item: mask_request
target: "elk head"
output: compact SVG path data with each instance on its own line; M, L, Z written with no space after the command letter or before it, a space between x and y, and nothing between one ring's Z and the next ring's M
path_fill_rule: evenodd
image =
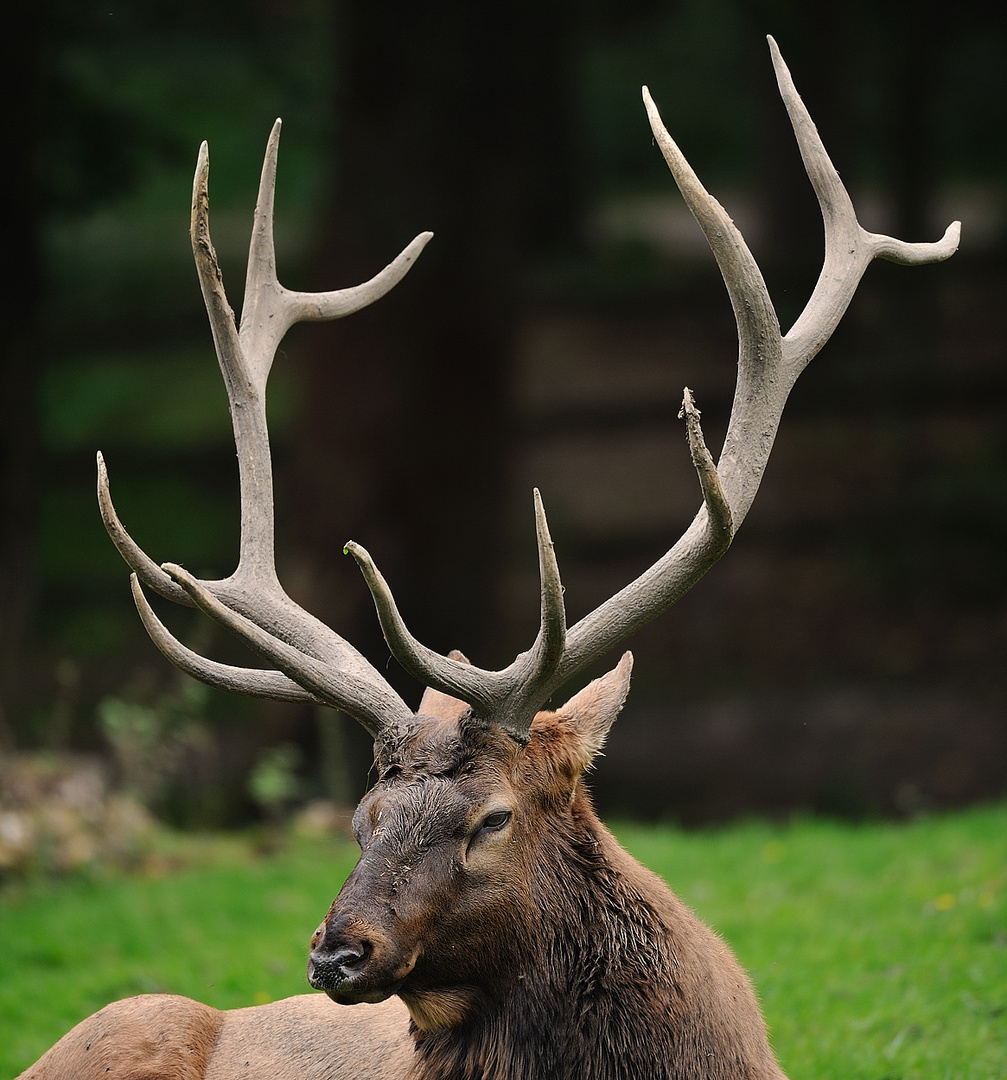
M646 89L643 96L655 138L685 199L710 243L732 302L740 338L737 386L723 450L716 465L704 442L699 411L686 388L681 413L704 501L687 531L652 567L568 629L561 580L541 498L533 494L541 583L541 625L532 647L499 672L476 667L459 654L439 655L409 634L384 578L365 549L352 541L345 547L361 567L391 653L428 690L415 714L360 652L286 596L275 573L270 460L264 410L265 382L278 342L294 321L343 317L373 301L400 280L432 234L421 234L371 282L344 291L316 294L290 292L277 281L272 238L272 211L279 121L269 141L257 202L240 329L227 303L208 229L206 146L199 153L192 203L193 250L229 399L239 459L242 508L240 554L236 572L221 581L200 581L175 563L155 564L124 531L112 507L104 465L99 454L98 502L109 534L131 568L134 599L147 632L169 660L199 680L239 693L336 707L356 718L374 736L378 779L354 815L362 856L312 943L311 982L342 1002L376 1001L400 992L420 1029L451 1025L465 1012L472 989L527 961L544 901L565 891L564 866L592 864L591 809L579 780L626 697L630 667L629 654L612 673L585 689L555 714L539 712L552 695L581 670L673 604L722 556L749 510L765 469L787 397L799 374L834 331L870 261L877 258L913 265L946 259L958 246L957 222L934 244L912 244L865 231L771 38L776 77L825 221L825 260L812 297L790 331L783 336L761 272L729 215L702 185L668 134ZM239 636L272 666L267 670L232 667L198 656L171 636L147 604L143 585L176 602L195 606Z
M632 658L627 652L615 670L588 685L556 712L539 712L526 738L517 740L498 726L481 723L466 703L428 689L415 720L376 741L377 781L358 806L352 825L363 854L313 939L308 970L310 983L341 1003L373 1002L398 992L421 1030L432 1030L458 1023L479 993L499 998L513 971L536 963L537 926L563 893L578 891L565 878L568 865L592 860L597 843L592 830L596 822L580 777L600 748L628 693Z

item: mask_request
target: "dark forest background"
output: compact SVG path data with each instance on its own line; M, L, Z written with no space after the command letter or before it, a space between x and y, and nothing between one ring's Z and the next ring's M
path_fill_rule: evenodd
M787 327L799 313L821 266L821 223L776 90L764 36L773 32L867 227L912 240L936 240L953 217L964 221L961 252L939 267L871 266L844 323L794 391L761 495L729 555L686 599L630 643L637 656L634 690L593 783L604 809L698 822L752 812L911 813L1001 795L1007 788L1007 407L1005 267L1007 16L988 5L765 0L415 2L358 0L78 2L47 0L25 8L21 33L4 35L7 286L0 375L0 753L34 749L104 752L162 815L186 825L236 824L255 811L248 776L279 778L284 797L353 800L365 784L370 747L355 725L329 712L233 699L181 679L146 640L129 596L126 569L103 533L94 498L94 451L104 450L121 519L151 555L214 577L232 569L238 526L236 471L226 406L187 240L191 174L200 140L211 145L211 228L236 310L262 152L273 118L285 119L276 204L280 278L291 287L327 289L367 279L423 228L437 235L405 282L373 308L339 323L295 329L281 348L270 386L282 580L293 595L383 666L386 655L366 589L341 546L350 537L366 544L393 585L410 626L424 642L499 668L532 641L538 611L530 487L543 488L574 620L629 580L674 542L699 498L677 413L683 385L695 389L711 446L719 445L733 392L734 327L719 275L652 142L638 91L647 82L674 137L747 234ZM159 610L179 636L220 659L247 663L238 646L190 612Z

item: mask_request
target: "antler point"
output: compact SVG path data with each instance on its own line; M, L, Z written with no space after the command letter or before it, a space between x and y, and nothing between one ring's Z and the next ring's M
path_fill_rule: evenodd
M685 419L689 417L693 417L697 418L701 416L701 411L696 407L694 394L689 387L684 387L682 405L678 414L678 419Z

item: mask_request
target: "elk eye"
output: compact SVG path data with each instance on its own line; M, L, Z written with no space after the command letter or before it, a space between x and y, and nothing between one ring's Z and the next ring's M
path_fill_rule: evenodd
M481 829L485 831L497 831L505 826L512 816L510 811L495 811L487 816L482 823Z

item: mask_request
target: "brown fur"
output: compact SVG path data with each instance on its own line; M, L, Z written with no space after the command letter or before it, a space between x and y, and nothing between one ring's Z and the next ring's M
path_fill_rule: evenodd
M69 1032L34 1065L21 1075L20 1080L96 1080L113 1076L120 1080L201 1080L205 1075L220 1034L224 1014L184 998L167 995L147 995L113 1003L84 1020Z
M617 669L575 695L561 710L536 716L527 747L475 718L466 706L445 697L425 698L437 710L383 736L376 747L377 782L354 814L362 856L313 939L308 977L346 1009L317 994L223 1014L178 997L133 998L104 1010L80 1024L23 1076L22 1080L96 1080L110 1070L133 1080L292 1080L303 1077L450 1080L784 1080L768 1044L762 1017L748 979L725 944L687 909L660 879L629 857L596 816L582 778L626 697L631 665L628 653Z
M146 995L115 1002L78 1024L17 1080L352 1080L383 1080L406 1076L412 1049L408 1035L408 1015L401 1002L393 998L381 1004L339 1010L324 994L306 994L265 1005L222 1012L186 998L169 995Z

